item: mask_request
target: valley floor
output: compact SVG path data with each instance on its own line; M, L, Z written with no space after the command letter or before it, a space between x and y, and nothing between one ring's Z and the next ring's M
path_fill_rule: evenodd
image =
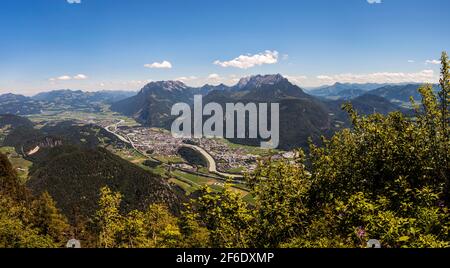
M201 139L189 140L187 145L186 140L174 138L169 131L163 129L143 127L132 119L112 112L105 106L102 112L95 113L88 111L58 111L46 112L26 117L36 124L36 128L41 128L48 124L71 120L85 124L92 124L100 126L117 137L123 142L130 144L130 148L117 147L105 143L106 148L122 158L139 166L144 169L149 170L165 178L170 182L180 186L188 195L207 184L214 190L221 190L226 182L231 183L233 191L238 192L247 202L252 202L252 198L249 194L242 180L245 173L252 171L256 166L257 158L270 155L277 157L283 157L284 152L272 150L266 150L254 147L233 144L224 139ZM182 158L178 153L180 147L193 148L206 159L208 166L197 166ZM21 163L17 168L21 170L25 177L31 162L25 161L15 161ZM144 164L149 160L159 164L151 167ZM11 150L11 148L3 148L0 150Z

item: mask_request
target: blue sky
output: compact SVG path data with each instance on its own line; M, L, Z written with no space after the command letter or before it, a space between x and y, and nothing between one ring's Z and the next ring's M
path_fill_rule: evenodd
M437 81L439 69L438 61L441 50L449 50L450 0L281 0L277 1L259 0L88 0L2 0L0 4L0 93L11 92L29 95L39 91L64 88L91 90L114 89L138 89L149 81L179 79L190 85L227 83L231 84L241 77L254 74L281 73L297 84L307 87L339 82L376 82Z

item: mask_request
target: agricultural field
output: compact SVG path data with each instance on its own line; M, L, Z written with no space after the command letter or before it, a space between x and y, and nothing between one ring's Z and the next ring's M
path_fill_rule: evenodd
M8 158L12 165L14 169L17 173L22 183L25 183L28 177L28 173L33 163L25 159L20 155L16 153L15 149L12 147L0 147L0 153L5 154Z
M216 139L222 142L232 149L239 149L244 151L248 154L251 154L261 156L261 157L274 155L282 152L281 150L275 149L265 149L260 147L238 144L233 143L226 139L220 138L221 139L217 138Z
M195 175L181 171L177 170L170 173L172 177L169 181L176 184L185 190L187 194L194 192L204 186L207 185L215 191L219 191L223 190L225 182L224 180L211 178L212 177L206 177L199 175ZM231 188L234 192L238 193L244 200L249 201L252 199L248 197L249 193L245 188L240 185L232 183Z
M100 112L95 112L80 110L65 110L45 111L44 113L32 115L26 117L36 124L38 128L44 125L48 122L74 120L86 123L91 123L98 124L104 127L117 121L122 120L121 126L125 126L134 127L140 125L133 119L110 111L108 106L104 104Z
M157 160L167 164L169 163L173 164L177 164L186 163L186 162L182 157L178 156L171 156L157 155L152 157Z

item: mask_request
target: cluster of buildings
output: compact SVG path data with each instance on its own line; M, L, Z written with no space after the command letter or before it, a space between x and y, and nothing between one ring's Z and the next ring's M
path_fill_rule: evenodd
M233 148L229 146L223 141L219 139L210 139L204 138L202 139L198 139L198 143L200 147L201 147L210 153L212 157L216 160L218 169L225 171L240 169L248 171L254 170L256 167L256 162L259 156L257 155L249 154L245 149L241 148Z
M197 145L207 151L216 161L218 169L223 171L234 170L251 170L255 168L258 156L249 154L244 149L238 148L232 148L225 143L225 142L218 139L210 139L206 138L189 140L173 137L170 132L160 129L141 127L135 127L131 128L125 127L118 127L116 133L120 135L128 138L135 148L142 152L157 156L176 157L179 148L187 143Z
M148 155L170 157L178 157L178 150L185 144L197 145L205 150L215 159L218 170L226 172L237 173L244 171L251 171L255 169L257 164L258 155L251 154L244 148L229 146L224 140L204 138L198 139L185 139L173 137L169 131L161 129L144 127L131 127L121 126L113 119L110 121L104 121L99 124L103 126L114 126L109 128L120 136L125 138L132 144L134 148ZM288 152L278 157L287 158L293 158L292 152ZM177 164L184 165L182 169L191 169L193 168L185 164Z
M142 152L154 155L169 156L177 156L177 152L179 148L184 144L182 139L175 138L167 131L158 129L142 127L135 127L131 128L123 127L119 127L117 132L119 135L126 136L133 144L135 148Z

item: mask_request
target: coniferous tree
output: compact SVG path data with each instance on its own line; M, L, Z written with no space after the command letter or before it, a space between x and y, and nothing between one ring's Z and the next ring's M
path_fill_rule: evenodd
M33 213L33 225L38 229L42 235L49 235L51 238L62 246L63 246L68 239L69 239L68 235L70 227L66 219L60 212L56 207L56 205L52 198L48 192L44 192L39 198L34 201L32 205Z
M36 219L41 220L39 215L30 206L31 195L25 187L19 183L18 178L6 156L0 153L0 248L42 248L59 247L60 245L55 239L55 237L43 231L42 226L36 226ZM61 217L56 210L53 217Z
M117 193L112 192L110 188L106 187L102 187L100 191L99 210L97 212L96 219L99 230L99 240L98 238L99 247L106 248L110 248L117 247L116 238L117 234L123 229L122 222L122 217L119 212L122 195L116 192Z
M145 225L147 236L151 241L152 247L163 247L172 248L181 245L181 234L180 230L178 226L178 219L171 214L166 206L158 204L151 204L145 212L144 216L145 220Z
M0 193L6 195L7 195L13 199L18 200L27 200L30 198L30 194L24 186L20 184L17 174L13 168L6 155L0 153Z

